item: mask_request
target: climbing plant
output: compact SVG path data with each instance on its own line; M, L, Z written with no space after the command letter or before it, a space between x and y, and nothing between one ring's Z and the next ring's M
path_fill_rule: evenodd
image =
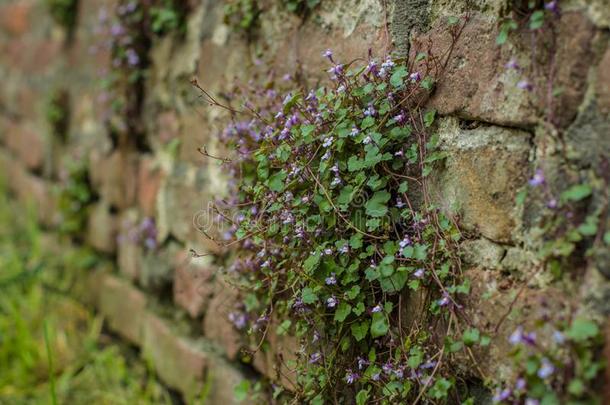
M242 310L231 315L236 325L262 340L267 334L295 334L304 345L294 367L298 370L296 397L314 403L384 401L466 401L469 395L449 366L458 352L472 358L471 346L489 344L489 340L465 318L461 302L470 290L469 281L463 277L458 247L462 237L454 219L444 215L429 197L429 176L444 158L435 133L435 111L424 108L425 101L442 75L443 57L423 52L410 62L389 57L379 61L370 56L365 62L339 63L329 49L324 54L330 64L328 73L333 85L310 90L298 86L279 92L272 80L260 88L238 88L238 93L258 103L246 102L241 110L220 103L201 88L211 103L231 110L237 120L223 132L223 138L236 154L228 163L236 180L233 198L228 205L219 204L214 208L229 223L232 243L242 246L229 272L247 292ZM419 318L408 322L404 307L409 303L423 308ZM464 23L454 19L449 33L456 42Z

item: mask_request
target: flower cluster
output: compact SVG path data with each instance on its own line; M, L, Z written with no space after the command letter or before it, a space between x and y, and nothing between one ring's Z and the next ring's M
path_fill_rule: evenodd
M240 246L237 258L227 271L246 288L245 313L232 313L232 321L238 329L269 334L299 333L306 342L299 364L300 397L305 400L322 398L344 388L364 398L412 399L420 394L435 399L446 398L456 387L445 360L438 359L438 342L422 330L408 342L406 326L400 322L401 294L425 289L431 298L429 311L440 320L459 313L461 296L469 291L468 282L460 277L455 251L460 237L454 222L430 205L419 203L416 211L411 190L422 191L436 162L444 158L429 130L434 124L434 112L419 107L436 79L434 69L421 57L408 67L402 60L385 57L379 60L370 56L363 66L341 63L330 49L320 55L329 61L329 86L311 90L292 84L290 75L277 83L272 76L264 86L251 85L236 88L231 98L245 97L241 111L227 106L235 118L221 134L221 138L234 152L230 159L221 159L231 177L231 196L215 208L228 227L221 232L226 243ZM268 314L284 320L276 331L272 321L259 325L257 319ZM279 87L293 85L282 92Z

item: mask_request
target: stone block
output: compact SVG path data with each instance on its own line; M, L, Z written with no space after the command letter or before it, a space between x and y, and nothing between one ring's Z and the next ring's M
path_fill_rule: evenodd
M118 222L116 215L113 214L109 205L104 201L100 201L93 205L88 218L86 239L89 244L97 250L103 253L110 254L116 251L118 231Z
M507 126L528 127L535 125L544 112L547 99L548 74L550 59L549 55L539 54L540 59L533 62L539 65L536 75L529 77L505 66L509 60L514 57L525 72L531 70L530 35L512 35L510 45L500 47L495 43L498 32L497 21L475 13L465 27L451 54L444 72L438 83L430 105L443 115L456 114L465 119L478 120ZM555 58L563 62L557 64L554 86L564 89L553 101L554 114L550 119L559 126L566 126L573 120L584 95L587 72L593 57L591 47L594 35L594 26L582 13L568 12L562 15L559 25ZM414 36L410 49L411 60L418 52L430 50L437 57L450 50L452 41L447 20L438 18L429 32ZM534 91L520 90L516 83L525 79L534 85ZM425 61L414 68L425 74ZM550 39L540 36L541 43Z
M444 167L436 176L431 192L439 205L451 215L457 215L463 228L469 230L477 230L486 238L496 242L509 242L515 238L513 233L516 223L514 212L516 191L524 185L529 174L528 161L530 150L530 136L527 132L499 127L483 125L477 128L469 130L460 129L458 121L454 119L447 119L442 122L439 129L441 148L449 153Z
M505 248L486 239L482 238L482 239L469 240L465 241L461 244L461 248L464 255L464 259L467 264L488 269L495 269L500 267L500 263L506 252Z
M208 357L199 344L179 335L168 322L150 312L144 319L144 331L143 350L144 356L150 359L159 377L169 386L180 391L188 398L200 393L204 385L206 369L208 365Z
M203 321L203 330L204 336L219 345L223 348L228 358L232 360L236 359L239 352L244 346L244 341L240 333L229 319L229 314L237 308L235 306L238 301L239 293L237 289L229 284L221 277L225 277L219 274L214 281L213 295L206 309Z
M214 284L212 280L214 273L214 266L211 262L208 257L193 257L184 249L176 253L176 261L173 286L174 302L179 306L186 310L191 317L195 318L203 314L212 293Z
M138 171L138 160L137 155L124 151L116 150L109 155L105 155L97 150L93 150L89 157L89 170L91 181L93 186L106 201L112 206L119 209L129 208L136 203Z
M45 160L45 142L41 133L35 130L26 124L7 120L5 128L4 141L15 157L19 159L29 170L38 170L42 168Z
M146 306L147 300L144 294L128 282L110 275L105 275L100 285L97 287L101 289L99 296L99 309L106 319L110 328L133 343L138 345L142 344L144 322L147 317Z
M141 157L138 174L138 194L137 198L139 207L143 216L154 217L156 213L157 203L157 198L165 173L159 164L149 157Z
M224 360L217 357L211 357L209 361L209 367L207 371L206 383L209 384L210 390L204 399L204 403L228 405L236 405L240 403L235 399L234 389L239 383L245 379L243 373L234 366Z
M32 9L34 5L34 1L25 1L21 1L13 2L0 6L0 27L9 34L15 36L20 36L30 29L31 25L30 19L32 14Z

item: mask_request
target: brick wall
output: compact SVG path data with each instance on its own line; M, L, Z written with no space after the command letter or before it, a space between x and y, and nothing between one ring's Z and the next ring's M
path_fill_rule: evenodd
M82 0L72 40L53 21L41 1L29 0L0 1L0 168L16 198L35 201L42 223L51 230L65 220L57 206L57 191L66 181L66 171L71 161L85 161L95 198L87 209L86 229L80 239L116 262L116 271L94 275L95 300L109 327L143 350L165 382L190 398L210 382L209 403L233 403L233 387L243 379L265 375L290 387L295 379L283 361L300 348L296 340L270 336L271 349L252 356L245 350L245 342L228 318L239 293L225 281L213 256L195 257L188 252L226 254L194 226L205 223L208 203L225 195L226 176L216 160L204 158L196 149L204 145L212 155L223 154L217 136L227 118L201 101L189 80L196 76L202 87L216 94L226 90L236 78L247 80L261 63L273 65L280 74L299 70L312 82L325 78L322 50L332 48L340 61L365 56L370 47L379 56L392 47L407 55L429 41L438 48L447 45L446 16L470 12L470 20L458 42L442 82L430 102L442 118L439 133L450 158L434 183L439 205L459 217L464 230L473 236L464 244L467 266L475 282L475 292L486 299L485 309L472 309L473 316L490 321L509 303L516 292L526 288L529 298L516 306L526 308L535 304L535 297L552 290L544 280L508 281L507 272L528 270L528 258L524 248L523 214L515 211L515 194L531 175L543 148L542 105L516 86L519 78L504 67L514 55L524 64L528 59L528 38L517 38L507 47L499 48L495 42L504 1L479 0L467 11L466 1L327 1L305 22L270 1L266 3L258 36L247 39L224 26L221 1L190 0L185 33L152 37L138 118L140 141L129 142L130 131L117 131L108 120L110 95L102 86L113 66L105 37L98 32L100 10L114 11L116 0ZM584 167L610 153L610 87L609 8L605 0L567 2L559 23L556 82L563 90L556 99L557 125L565 130L565 143L577 165ZM607 317L609 309L595 297L606 297L610 286L603 273L607 262L601 261L583 276L581 285L572 285L574 303L585 302L598 317ZM48 121L48 99L59 90L68 94L69 118L66 139L59 139ZM506 322L500 335L507 334L517 320ZM493 372L497 352L485 364ZM544 70L532 81L545 81ZM497 286L489 296L489 285Z

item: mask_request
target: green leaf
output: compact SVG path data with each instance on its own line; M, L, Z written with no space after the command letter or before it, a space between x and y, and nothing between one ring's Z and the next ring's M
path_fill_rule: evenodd
M250 389L250 381L244 379L234 387L234 395L235 399L237 402L241 402L247 399Z
M363 302L359 302L353 309L352 311L356 316L360 316L365 310L365 306Z
M356 396L356 405L366 405L369 397L370 388L366 390L360 390Z
M318 265L320 261L321 255L319 252L313 252L304 262L303 266L306 271L310 272L315 269Z
M480 333L478 329L474 328L471 328L464 331L462 338L463 341L466 346L471 346L475 344L479 341L480 337Z
M355 323L351 325L351 329L352 335L358 342L365 338L367 334L369 329L370 321L366 320L361 322Z
M284 181L287 177L287 173L286 172L282 170L274 174L267 180L267 184L269 188L273 191L279 192L283 190L285 186Z
M592 321L584 318L576 318L572 323L570 327L566 332L566 336L570 339L576 342L584 342L589 339L595 337L599 334L599 329L597 325Z
M385 278L380 279L380 284L383 291L387 293L392 293L401 291L404 287L406 283L409 275L405 272L395 272L392 276Z
M391 196L387 191L383 190L377 192L369 199L365 205L367 215L375 217L380 217L386 214L388 209L386 204L389 200Z
M286 334L289 330L292 323L291 320L284 320L277 328L276 333L281 336Z
M534 30L538 29L542 27L544 23L544 11L542 10L536 10L530 17L529 28L533 30Z
M407 68L405 66L401 66L397 68L396 68L390 79L390 84L394 87L399 87L403 84L403 80L408 74Z
M435 383L430 389L430 396L436 399L446 398L450 388L453 386L452 382L444 378L438 378Z
M361 123L361 129L363 129L363 130L371 127L375 125L375 120L372 116L368 116L364 118Z
M412 368L417 368L423 362L424 354L420 346L415 346L413 347L412 347L409 353L409 357L407 361L407 365Z
M352 309L351 305L345 302L341 302L337 308L336 312L335 313L334 320L339 322L343 322L350 313Z
M426 127L430 127L434 122L436 114L436 110L434 109L427 111L424 116L424 123Z
M592 192L592 188L587 184L578 184L580 185L575 185L564 191L561 195L561 199L565 201L579 201L589 196Z
M371 327L370 326L371 337L375 338L386 335L389 329L389 326L386 318L384 314L377 312L378 313L373 313Z
M304 287L301 293L301 298L304 304L312 304L318 300L318 297L311 287Z
M350 299L352 299L352 300L356 298L360 292L360 286L356 285L353 286L353 287L346 292L346 296Z

